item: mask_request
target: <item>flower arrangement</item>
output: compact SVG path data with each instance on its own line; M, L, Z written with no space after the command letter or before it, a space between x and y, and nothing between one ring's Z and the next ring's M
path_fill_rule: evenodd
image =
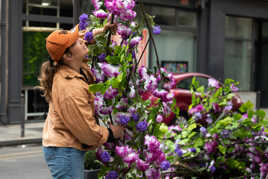
M90 20L90 28L84 37L89 43L92 39L91 29L102 27L110 21L118 24L117 32L120 42L112 40L110 32L99 35L94 39L96 43L88 46L92 70L96 77L97 83L89 86L89 90L95 93L95 111L102 124L107 126L111 123L116 123L125 127L126 131L124 139L113 143L107 143L96 151L96 155L102 165L99 175L107 179L126 178L144 178L153 179L176 176L215 176L219 174L233 174L233 170L239 176L248 176L260 172L262 177L266 175L268 169L267 158L267 122L262 111L253 111L250 103L245 103L239 109L234 109L232 101L236 87L236 83L228 79L224 86L220 86L216 81L210 80L210 87L206 93L204 87L198 86L197 82L193 81L193 86L197 91L192 90L193 94L193 102L189 111L191 118L187 120L181 119L170 89L175 88L175 81L172 74L160 67L157 57L157 70L151 71L145 67L138 67L142 54L137 58L137 46L142 38L142 29L146 26L149 32L150 37L145 47L146 48L150 40L155 47L152 34L158 35L161 31L161 27L155 25L152 17L145 13L142 1L138 4L144 18L142 22L136 21L136 13L134 9L137 4L134 0L91 0L95 10L91 16L84 14L80 15L80 29L86 29ZM176 115L176 126L166 126L162 121L172 112Z

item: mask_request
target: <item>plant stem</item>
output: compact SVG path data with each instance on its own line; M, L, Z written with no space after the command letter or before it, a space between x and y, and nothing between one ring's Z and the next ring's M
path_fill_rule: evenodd
M152 30L151 26L148 21L147 17L145 13L144 6L142 0L139 1L141 1L140 5L141 7L142 13L144 17L147 28L148 27L150 38L153 44L156 57L157 61L157 66L160 72L160 67L159 58L155 42L152 34Z
M112 33L110 29L109 28L108 41L107 39L106 49L107 55L110 54L109 47L111 39L111 35ZM112 14L111 25L113 23L114 19L114 14Z

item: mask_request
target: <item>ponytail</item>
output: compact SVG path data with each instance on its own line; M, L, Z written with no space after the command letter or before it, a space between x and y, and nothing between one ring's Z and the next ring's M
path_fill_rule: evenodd
M52 98L52 93L51 95L52 90L53 80L54 76L57 71L58 67L62 64L60 63L55 63L50 57L49 60L44 62L41 67L40 71L40 75L39 75L38 79L40 83L40 86L36 87L39 89L43 92L43 95L41 96L44 96L47 102L50 102ZM61 62L61 61L62 60L58 61Z

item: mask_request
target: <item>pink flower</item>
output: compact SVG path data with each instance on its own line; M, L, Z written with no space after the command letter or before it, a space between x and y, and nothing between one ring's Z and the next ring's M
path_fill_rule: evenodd
M138 170L142 171L146 171L149 167L149 163L146 162L140 159L139 158L136 162L136 167L137 165Z
M156 120L159 124L160 123L164 120L163 119L162 115L158 114L156 118Z
M115 150L116 154L120 156L122 158L126 157L127 155L133 152L133 149L128 146L116 146Z
M108 17L108 15L104 10L100 9L93 12L93 14L98 18L104 19Z
M121 34L121 36L124 40L128 39L132 31L130 28L122 24L119 24L117 30L117 32L120 36Z
M95 10L99 10L103 3L99 0L91 0L92 3L95 9Z
M212 78L208 79L208 85L209 87L213 87L217 89L220 88L220 85L218 81Z
M159 169L153 168L148 168L150 169L146 170L145 174L148 179L159 179L161 176Z
M135 36L137 37L132 38L130 42L130 48L132 48L139 44L139 42L140 42L142 38L139 36Z
M207 154L214 153L216 150L218 145L217 141L210 141L212 142L208 142L206 143L204 149L205 147L205 150L209 153Z
M112 86L110 86L106 91L104 95L104 98L107 99L111 99L115 98L118 94L118 93L117 89L112 88Z
M129 153L128 155L123 158L123 161L129 164L132 164L134 161L135 163L138 158L138 154L135 152L131 152L133 153Z
M104 62L105 63L99 63L99 65L104 74L108 77L116 77L119 73L119 67L111 65L112 64L108 64Z
M158 150L160 146L160 143L155 136L151 136L147 135L145 137L145 141L144 143L147 147L150 152L153 152Z
M138 71L139 75L142 80L146 80L149 76L148 76L146 67L142 66L143 67L140 67Z
M199 104L197 106L190 109L189 112L191 114L197 113L203 111L204 109L203 105Z
M231 86L231 88L232 92L236 92L240 89L233 84Z

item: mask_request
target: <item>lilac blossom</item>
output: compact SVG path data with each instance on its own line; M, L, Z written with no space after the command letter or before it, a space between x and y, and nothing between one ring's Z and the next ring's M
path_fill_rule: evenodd
M136 164L136 165L138 169L138 170L143 171L145 171L149 168L150 164L140 159L137 159Z
M153 32L155 35L159 35L161 32L161 30L160 26L153 26Z
M125 10L123 13L120 14L120 19L124 21L133 21L134 20L136 16L136 12L130 9Z
M79 30L83 30L86 29L87 25L88 27L87 19L88 21L88 15L84 13L81 15L80 14L79 21L80 19L79 26Z
M108 17L108 13L101 9L97 10L93 12L94 16L98 17L96 18L104 19Z
M89 31L85 33L84 39L89 43L90 43L90 42L93 38L93 33L90 31Z
M129 95L130 98L134 98L136 94L136 92L133 85L132 87L131 85Z
M99 63L99 65L102 71L104 72L105 76L110 77L117 77L119 74L119 67L109 64L105 62L101 63Z
M147 130L148 124L146 121L140 121L136 126L137 130L141 132L143 132Z
M230 102L229 101L225 107L224 106L224 111L227 112L231 111L233 107L232 103Z
M107 175L106 174L105 179L118 179L118 177L119 177L117 172L113 170L111 171L109 171Z
M221 112L221 110L219 104L215 103L212 104L213 109L215 112L216 113Z
M128 108L128 112L131 113L136 113L137 111L138 110L134 107L132 106Z
M84 22L88 20L88 15L84 13L82 14L81 14L79 18L80 22Z
M190 148L189 151L193 153L196 153L196 148Z
M209 78L208 81L208 86L211 87L216 88L216 89L220 88L220 85L218 81L212 78Z
M167 91L163 89L159 90L157 89L153 91L153 95L163 100L164 102L166 98L167 99L166 95L167 96L168 95L168 91Z
M105 2L104 2L106 7L111 13L116 15L120 15L120 11L123 7L122 1L120 0L105 0Z
M99 109L99 113L105 115L111 114L113 110L112 106L108 106L110 107L102 107Z

